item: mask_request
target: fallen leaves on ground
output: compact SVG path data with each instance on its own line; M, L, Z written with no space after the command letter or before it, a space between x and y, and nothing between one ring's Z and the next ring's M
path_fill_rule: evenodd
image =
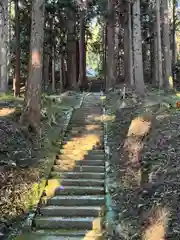
M115 235L111 239L123 239L133 240L137 239L148 240L180 239L180 215L179 217L180 203L179 199L180 193L180 136L180 129L179 125L180 119L180 113L176 109L156 108L151 109L152 116L151 121L142 119L143 114L147 115L146 108L142 109L142 105L137 105L127 108L122 109L114 108L107 104L108 110L116 114L116 118L114 122L108 122L108 139L111 151L111 165L109 174L112 183L111 187L111 191L113 202L113 208L119 217L116 223ZM126 147L129 151L127 156L125 156L124 145L126 141ZM131 160L133 164L126 164ZM162 213L163 218L160 218L160 213ZM143 138L139 137L143 134ZM111 103L114 101L111 98ZM137 162L132 159L138 160Z

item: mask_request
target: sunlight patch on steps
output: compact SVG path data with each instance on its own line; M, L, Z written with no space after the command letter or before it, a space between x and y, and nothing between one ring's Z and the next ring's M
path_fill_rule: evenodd
M58 156L61 161L60 168L61 166L62 170L72 170L76 165L76 161L85 159L84 158L86 154L87 155L89 151L93 149L93 147L97 146L100 142L100 134L87 134L76 138L74 137L63 146L64 150L64 153ZM70 156L66 151L69 151L67 150L72 150L72 152Z

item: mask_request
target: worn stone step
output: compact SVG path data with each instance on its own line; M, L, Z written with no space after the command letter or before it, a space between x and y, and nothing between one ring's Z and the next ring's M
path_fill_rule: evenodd
M67 130L71 130L71 129L75 130L79 130L78 131L83 129L84 128L89 129L87 128L91 125L94 125L95 128L95 126L100 129L101 127L103 130L103 125L100 124L96 122L97 123L91 124L93 123L87 123L83 125L76 124L74 123L70 123L68 126Z
M90 237L97 236L95 237L103 236L105 232L103 231L99 231L91 230L93 231L83 230L74 230L58 229L59 230L55 229L53 230L47 229L49 230L45 229L47 230L43 229L39 229L41 230L38 230L34 233L41 235L41 234L45 234L50 236L51 235L71 237L80 237L78 236L82 237L86 236ZM67 240L67 238L65 239Z
M102 122L101 117L98 117L100 118L95 120L89 119L81 119L83 120L79 119L78 121L78 119L71 121L73 122L69 124L72 126L73 125L77 125L82 126L80 125L85 125L90 124L88 125L101 124Z
M87 195L104 194L105 192L104 188L102 187L86 186L62 186L64 187L57 188L55 192L56 195L84 195L82 194Z
M81 137L68 137L64 137L63 141L66 142L73 142L71 141L75 142L76 145L76 142L82 141L81 138ZM98 143L99 141L102 142L103 142L103 136L102 138L99 134L98 138L99 137ZM85 145L88 144L89 145L87 142ZM82 139L83 137L82 135Z
M78 195L76 196L55 196L47 201L47 204L50 205L70 206L90 206L88 205L95 206L104 206L105 204L105 199L104 195L86 195L82 196Z
M103 160L94 160L96 159L92 160L88 160L84 159L86 160L79 160L75 162L76 166L83 166L81 165L86 166L105 166L105 161ZM57 165L62 164L62 159L56 159L55 164ZM64 159L63 161L63 165L68 165L69 163L69 159Z
M70 179L66 178L68 179L62 179L64 180L59 179L59 182L61 182L61 185L64 186L93 186L104 187L104 180L92 179Z
M99 145L95 145L91 146L91 149L90 146L86 145L83 145L82 149L81 150L87 153L90 151L103 150L103 144ZM77 145L75 144L70 146L66 145L62 145L62 150L68 151L72 151L72 152L76 150L77 150Z
M96 218L92 217L69 217L71 218L65 217L37 217L34 219L34 223L37 229L45 229L43 228L50 229L61 229L59 228L68 229L80 229L95 230L99 230L99 232L102 228L103 220L101 217Z
M97 150L92 150L88 151L87 155L93 155L91 156L96 155L103 155L103 157L105 153L103 149L102 150L96 149ZM65 153L69 154L72 154L72 150L61 149L60 151L60 155L62 153L63 154L67 154ZM77 149L73 151L73 153L77 153L75 152L82 153L80 152L85 153L87 152L83 150L77 150Z
M73 171L78 172L78 171L83 172L87 172L100 173L104 173L105 169L105 166L92 166L82 165L80 166L75 166L73 169ZM58 172L58 171L62 171L62 169L60 165L54 165L53 167L53 171ZM66 172L64 169L63 171L66 173Z
M105 159L105 155L103 154L91 154L91 152L89 153L86 155L85 154L85 159L93 160L97 160L95 159L100 160L104 160Z
M61 179L65 178L78 179L80 178L85 179L104 179L105 177L105 173L88 172L60 172L60 171L58 172L52 171L50 174L51 177L61 177Z
M77 127L75 127L69 130L66 134L81 135L89 134L93 132L93 133L97 131L99 133L103 133L103 131L104 131L102 126L100 125L95 125L95 127L93 123L93 125L89 124L90 125L81 126L81 128Z
M67 141L63 140L63 143L62 143L66 149L77 149L78 145L81 144L82 144L82 142L79 142L79 143L75 141ZM83 143L83 150L84 149L89 150L89 149L92 150L92 148L103 148L103 141L101 140L102 141L98 141L93 144L94 145L91 145L87 143L88 144ZM90 148L91 146L91 149Z
M93 134L97 134L99 136L103 136L103 130L91 130L87 131L89 130L85 130L79 133L69 132L68 131L64 137L68 139L68 138L71 139L71 138L74 139L78 139L83 137L86 136Z
M45 216L53 216L70 217L97 217L102 216L104 212L104 208L103 207L91 206L59 206L49 205L51 206L46 206L40 209L40 215Z
M98 234L94 235L90 233L94 231L91 231L87 232L83 231L80 232L84 233L83 232L85 233L82 235L73 235L75 236L67 235L58 235L54 234L55 230L49 231L51 230L47 230L47 231L43 233L40 233L38 232L42 230L38 230L38 231L30 233L25 233L22 235L16 238L16 240L51 240L86 240L103 240L104 238L103 234ZM79 231L75 231L73 232L77 232ZM69 232L68 230L67 232Z

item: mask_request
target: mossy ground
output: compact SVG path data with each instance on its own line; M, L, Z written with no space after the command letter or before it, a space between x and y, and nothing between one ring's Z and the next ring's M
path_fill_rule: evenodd
M56 155L60 149L61 138L63 133L63 127L67 120L70 109L78 105L81 97L80 94L72 93L67 93L61 96L43 96L42 99L43 108L42 115L42 134L41 139L37 139L33 136L25 134L21 129L21 127L18 121L22 110L23 98L15 99L11 94L5 95L0 95L0 140L1 144L0 153L0 204L1 208L0 217L0 231L5 232L11 230L12 224L24 217L27 212L38 202L39 198L43 191L47 176L54 161Z

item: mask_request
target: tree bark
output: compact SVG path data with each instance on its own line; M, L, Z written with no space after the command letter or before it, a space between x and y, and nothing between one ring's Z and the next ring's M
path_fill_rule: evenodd
M49 53L45 52L44 53L44 61L43 74L44 90L47 90L49 83L49 64L50 60L49 62L50 58Z
M112 0L108 0L108 11L109 17L108 15L107 32L107 67L107 73L106 86L106 90L107 90L113 86L114 80L114 45L114 15L113 17L114 12L114 8Z
M76 40L76 83L78 83L79 77L79 42L80 41Z
M63 58L61 54L60 59L59 71L60 75L60 93L62 93L64 89L63 82Z
M133 58L132 43L132 22L131 15L132 17L131 5L132 4L128 3L128 39L129 53L128 51L129 55L129 79L128 79L131 86L135 85L134 84L133 71Z
M86 75L86 50L85 33L85 10L82 10L80 14L80 32L79 49L79 82L78 84L81 88L86 89L88 87Z
M19 0L15 0L15 29L16 45L16 54L15 71L14 88L14 96L16 97L20 96L20 16L19 5Z
M9 20L8 22L9 15L8 4L8 0L0 0L0 34L1 38L0 43L0 92L4 92L3 93L7 92L8 88L8 36L9 32L8 27Z
M68 28L67 45L67 70L68 78L67 76L68 84L68 88L71 89L75 89L77 84L76 77L77 72L76 69L76 40L75 36L76 32L75 27L75 18L74 13L70 13L69 15L68 24Z
M26 92L24 111L22 115L20 120L22 124L30 130L36 133L36 134L40 134L40 122L41 112L40 114L41 108L41 95L42 73L42 69L43 51L44 29L44 14L45 0L34 0L32 6L32 14L31 33L30 56L29 71L29 75L27 85L27 94Z
M163 40L163 46L164 64L164 84L167 89L171 88L170 83L170 79L172 75L171 59L170 56L170 46L169 29L169 24L168 7L168 0L163 0L162 3L162 14L163 22L162 26L163 26L162 30Z
M105 86L107 79L107 24L105 20L104 26L104 30L103 43L103 68L104 82L104 86Z
M156 0L156 19L157 41L157 46L158 62L158 74L159 86L162 87L163 87L163 82L162 65L162 54L161 39L161 35L160 18L160 0Z
M55 74L55 46L52 46L52 92L55 92L56 91L56 87Z
M137 92L138 92L143 95L144 93L144 87L145 89L144 82L143 68L142 49L142 42L141 31L140 12L140 0L136 0L133 5L133 39L134 61L134 74L135 84Z

